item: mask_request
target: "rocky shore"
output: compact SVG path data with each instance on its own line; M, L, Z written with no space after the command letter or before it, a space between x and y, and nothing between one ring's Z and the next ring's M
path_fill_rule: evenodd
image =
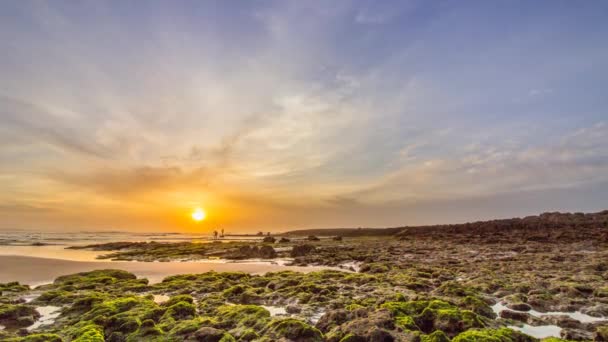
M101 270L59 277L51 284L32 289L19 283L0 284L0 340L17 341L318 341L346 342L367 341L456 341L561 341L565 340L608 341L608 215L607 211L594 214L545 214L527 218L423 228L409 226L389 235L331 238L268 239L257 242L198 243L113 243L84 247L108 252L106 259L151 261L215 259L238 260L256 258L274 260L278 258L295 265L325 265L345 269L303 273L285 271L255 275L237 272L190 274L166 277L161 283L152 284L125 271ZM44 316L54 308L59 312L51 319ZM46 323L32 327L42 320Z

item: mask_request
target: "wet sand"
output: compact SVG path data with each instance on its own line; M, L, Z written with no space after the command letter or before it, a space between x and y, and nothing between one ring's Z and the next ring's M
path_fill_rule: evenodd
M33 286L50 283L58 276L98 269L119 269L131 272L140 277L149 279L151 283L161 282L163 278L172 275L194 273L202 273L210 271L224 272L239 271L255 274L288 270L302 272L308 272L322 270L328 267L316 267L282 266L265 263L239 262L222 263L214 262L135 262L107 261L99 262L75 261L37 257L0 255L0 283L14 281Z

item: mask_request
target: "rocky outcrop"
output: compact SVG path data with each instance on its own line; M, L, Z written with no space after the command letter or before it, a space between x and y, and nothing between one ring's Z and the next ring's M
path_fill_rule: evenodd
M555 241L571 241L592 240L608 242L608 210L595 213L562 213L556 212L546 213L536 216L530 216L523 218L517 218L474 222L461 224L404 227L396 236L402 239L423 238L455 237L461 239L476 237L485 237L485 241L494 243L504 241L511 241L515 237L521 240L542 242Z
M316 247L312 245L308 244L303 244L299 245L295 245L292 249L290 253L291 257L296 257L305 256L315 251Z
M200 342L218 342L224 338L227 334L224 330L217 329L210 327L204 327L197 330L194 334L194 340Z
M239 248L233 251L226 256L227 259L245 259L258 258L269 259L276 258L277 254L273 247L267 245L259 246L251 246L247 245Z

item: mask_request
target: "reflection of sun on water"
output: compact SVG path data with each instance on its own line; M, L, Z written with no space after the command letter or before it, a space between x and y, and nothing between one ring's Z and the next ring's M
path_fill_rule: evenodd
M206 214L204 210L200 208L196 208L192 213L191 215L193 220L198 222L203 220L206 218Z

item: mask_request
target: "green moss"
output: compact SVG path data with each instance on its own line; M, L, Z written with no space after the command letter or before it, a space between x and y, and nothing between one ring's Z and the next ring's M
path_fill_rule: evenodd
M12 338L2 339L2 341L9 342L63 342L63 340L60 336L56 334L46 333L41 333L39 334L32 334L24 337L16 338Z
M233 336L227 333L220 339L220 341L218 342L236 342L236 341Z
M16 304L17 305L9 304L0 304L0 324L8 328L14 328L25 327L33 324L35 320L40 317L40 314L36 311L34 307L28 305Z
M395 325L405 330L419 330L419 329L414 320L411 316L403 315L401 315L395 318Z
M95 292L74 300L72 305L67 308L66 312L71 313L83 313L87 312L92 309L95 305L100 304L108 299L106 295L99 293ZM58 297L53 298L50 302L53 304L59 305L57 302L61 303L65 303L65 299L69 297L63 296L57 301ZM73 296L68 301L72 301Z
M466 309L470 310L476 313L485 317L493 319L496 318L496 314L489 305L488 305L482 300L475 296L466 296L462 302L461 306Z
M186 303L193 304L194 300L191 295L179 295L171 297L169 300L161 304L162 306L169 307L180 302L184 302Z
M128 315L121 314L115 315L104 321L100 322L106 327L104 332L107 336L114 332L119 332L122 334L127 335L134 332L138 330L141 324L139 318Z
M84 314L82 318L85 320L91 320L99 316L110 317L117 314L129 311L134 315L145 312L158 307L158 305L149 299L137 296L129 296L105 301L93 306L91 310Z
M30 289L28 285L23 285L18 282L10 282L8 283L0 283L0 295L6 295L12 293L18 293L27 291Z
M420 336L420 341L423 342L449 342L450 340L448 336L442 331L438 330L428 335L424 335Z
M364 306L354 303L346 306L345 309L349 311L354 311L360 309L365 308Z
M255 330L251 329L246 329L240 334L239 339L241 341L252 341L257 339L260 337L258 333Z
M51 290L43 293L36 299L36 302L48 304L58 305L69 304L77 298L76 294L63 290Z
M395 296L395 301L401 301L403 302L407 300L407 298L401 293L397 293Z
M360 269L360 272L372 274L386 273L389 272L390 268L388 265L381 263L366 263L368 264L363 264Z
M603 287L596 289L594 292L594 296L604 298L608 298L608 287Z
M160 328L156 326L155 322L151 320L146 320L141 323L138 330L128 336L127 341L134 341L132 342L141 341L159 340L163 337L163 332Z
M385 308L392 312L395 316L408 315L415 315L420 313L429 305L429 301L422 300L420 301L398 302L388 302L381 305L381 308Z
M190 303L180 301L173 305L168 308L165 313L161 319L161 321L169 319L178 321L179 320L193 319L196 315L196 309L194 305Z
M238 328L253 328L257 330L261 329L270 319L270 313L265 309L259 306L253 305L222 305L217 310L217 316L219 321L218 325L223 328L227 329Z
M452 297L463 297L475 295L475 291L469 288L464 286L456 281L446 281L435 291L439 294Z
M169 335L177 336L186 335L194 332L203 326L212 326L218 323L215 318L205 317L199 317L189 320L184 320L177 322L171 324L166 327L171 329L168 332Z
M72 285L78 288L87 287L90 285L96 285L111 284L115 282L120 281L136 279L135 275L126 271L110 269L98 270L87 272L83 272L65 276L57 277L53 284Z
M598 326L595 333L596 337L596 340L601 340L608 341L608 326Z
M285 338L290 340L305 341L319 341L319 342L323 341L323 334L317 329L299 320L292 318L288 318L284 319L276 320L270 323L266 329L266 336L276 339Z
M361 338L351 333L348 334L339 340L339 342L358 342L362 340Z
M419 330L426 333L431 333L437 330L441 330L451 336L470 328L480 328L485 326L476 313L468 310L462 310L455 306L447 302L439 300L418 300L420 301L396 302L388 302L381 305L381 307L390 311L395 318L395 324L400 327L407 330Z
M501 328L498 329L469 330L461 333L454 338L451 342L537 342L537 339L514 330L506 328Z
M103 328L95 324L88 322L81 322L70 329L69 333L70 337L73 342L104 342L104 337Z

